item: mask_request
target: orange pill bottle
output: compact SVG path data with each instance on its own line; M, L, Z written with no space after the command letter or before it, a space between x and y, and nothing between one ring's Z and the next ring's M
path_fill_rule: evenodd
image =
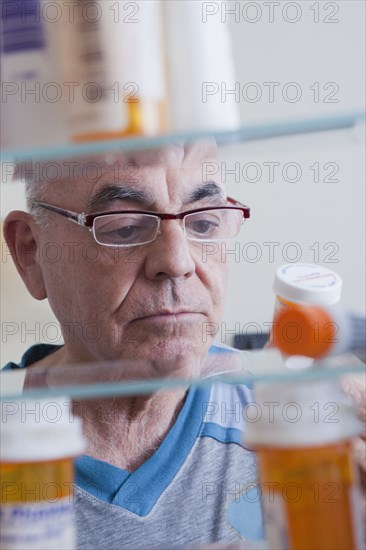
M257 451L262 504L268 548L282 550L361 550L364 546L364 540L361 498L357 470L352 458L352 437L361 432L361 427L353 409L342 393L337 382L332 380L311 380L292 383L286 382L267 384L258 384L255 393L255 400L260 413L255 422L249 423L245 439L247 445Z
M76 546L76 535L73 502L73 483L74 479L73 458L82 452L84 448L81 420L72 415L71 404L68 398L52 398L35 401L25 400L3 402L1 408L1 447L0 462L1 484L0 544L1 550L73 550Z
M283 265L277 268L274 280L273 287L276 297L274 312L274 321L271 336L273 342L278 314L289 308L301 308L306 305L314 305L322 307L328 307L338 303L341 297L342 283L340 276L333 271L329 269L319 265L304 263L292 263ZM297 353L293 353L288 358L284 357L286 364L289 368L301 368L309 366L313 363L312 359ZM300 328L294 324L285 326L290 330L284 334L284 338L291 342L295 342L301 337ZM313 330L316 331L317 325L315 324Z

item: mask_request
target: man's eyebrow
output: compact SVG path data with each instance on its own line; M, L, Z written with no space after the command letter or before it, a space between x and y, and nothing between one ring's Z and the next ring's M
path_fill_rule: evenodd
M187 204L199 201L206 198L216 198L214 199L220 198L224 202L226 202L226 198L224 193L222 189L217 184L213 182L209 182L209 183L199 186L195 189L192 192L188 197Z
M136 202L145 206L153 202L152 196L149 192L134 188L135 187L124 186L113 184L109 184L100 189L95 195L91 197L88 203L88 212L96 212L101 211L115 201L123 200L124 201Z

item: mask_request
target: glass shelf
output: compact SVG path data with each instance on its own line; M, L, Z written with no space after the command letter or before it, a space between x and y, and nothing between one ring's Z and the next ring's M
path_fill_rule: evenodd
M108 140L74 144L67 144L62 146L1 150L0 154L1 162L19 162L29 160L55 160L63 158L70 158L85 155L100 154L117 150L139 150L160 147L171 143L185 141L193 141L211 137L215 139L219 145L268 139L272 138L318 132L349 129L365 120L366 112L350 112L337 115L306 118L244 126L236 130L224 131L206 130L181 133L170 133L157 136L141 137L134 137L115 140Z
M193 386L200 387L209 386L215 383L244 384L250 387L259 383L304 382L318 380L333 379L351 374L366 374L365 365L358 357L349 354L315 363L310 367L296 369L287 367L279 351L271 349L263 351L210 353L203 366L199 365L200 375L195 374L198 364L195 359L182 358L178 359L182 364L177 371L177 360L173 362L165 361L128 361L58 366L45 368L37 367L0 371L0 401L7 401L23 399L37 399L64 396L77 399L93 399L126 396L146 395L163 390L174 390L182 387ZM175 373L163 376L164 372Z
M218 383L255 385L262 382L277 384L296 381L300 383L325 379L334 380L340 376L357 373L365 373L365 365L353 355L346 355L318 363L309 368L294 370L287 368L279 352L273 348L262 351L243 352L225 351L210 354L202 365L201 376L194 375L199 363L192 357L187 361L178 358L173 364L168 361L128 361L60 366L44 368L37 367L1 372L0 377L1 399L5 418L20 414L22 418L39 418L40 413L52 428L55 421L54 410L59 414L59 403L53 400L57 398L72 398L72 412L82 418L86 437L86 453L76 461L76 487L84 489L85 498L99 496L98 490L105 482L105 475L116 475L117 467L105 454L105 447L109 448L112 441L96 439L97 447L92 443L96 433L99 437L98 424L103 427L108 423L118 422L130 405L128 399L123 410L124 402L111 399L120 396L140 396L163 390L172 391L190 386L206 387ZM213 469L212 454L204 454L201 459L202 467L206 467L210 473L209 483L206 487L225 487L225 483L243 491L229 501L223 500L222 514L230 514L229 523L241 534L246 535L246 525L241 507L245 502L246 488L260 489L262 480L256 473L232 466L238 461L241 465L248 460L249 445L244 438L244 445L230 445L234 455L225 455L223 471L218 473ZM235 415L231 437L243 437L236 427L240 426L244 413L237 415L239 401L229 401L239 398L226 393L219 388L216 399L212 398L209 390L198 397L195 413L191 401L185 400L191 408L189 413L204 426L216 426L217 414ZM263 539L255 539L231 544L223 542L213 544L211 549L268 550L272 546ZM143 490L148 482L141 481L146 461L141 467L128 473L128 480ZM211 548L211 544L199 545L189 545L189 536L181 548L187 550ZM89 464L103 464L103 475L99 478L98 469L90 478ZM162 469L157 471L156 476L169 476L169 467L162 461ZM330 404L334 406L344 398L336 390ZM165 439L159 448L160 454L168 452ZM306 409L313 415L315 405L320 405L317 401ZM226 410L225 402L218 399L228 399L230 405ZM281 388L273 390L276 400ZM161 376L170 372L175 372L174 376ZM77 500L77 505L82 505L87 501ZM24 373L27 390L23 390ZM248 415L248 423L256 421ZM151 456L151 460L156 460L157 453ZM18 385L18 391L14 390L14 382ZM201 498L201 484L197 494ZM39 403L38 399L51 399ZM162 550L170 547L161 544ZM140 422L138 417L130 422ZM136 373L140 373L140 379L136 379ZM308 399L314 399L311 391ZM253 495L248 491L248 500ZM263 406L272 404L264 401ZM190 375L181 376L184 371ZM125 494L119 491L121 498ZM180 440L175 443L178 447Z

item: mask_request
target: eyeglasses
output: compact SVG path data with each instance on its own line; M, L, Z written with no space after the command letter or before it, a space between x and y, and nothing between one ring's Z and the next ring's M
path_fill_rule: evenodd
M80 213L80 214L41 202L35 201L34 205L61 215L70 220L89 229L92 233L96 242L104 246L117 247L131 247L146 244L155 240L160 231L161 220L182 220L182 228L187 239L193 241L206 242L226 240L236 236L239 232L242 224L250 215L250 208L228 197L227 201L233 206L206 207L175 214L149 212L136 210L103 212L91 214Z

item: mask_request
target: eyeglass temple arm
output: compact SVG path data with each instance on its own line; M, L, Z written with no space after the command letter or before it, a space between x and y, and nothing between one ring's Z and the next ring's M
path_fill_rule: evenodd
M244 218L249 218L250 216L250 209L249 207L230 197L227 197L227 202L228 202L234 206L240 207L240 208L244 209L243 215L244 213Z
M35 201L33 206L38 206L53 212L57 213L70 220L80 225L85 225L86 218L84 213L78 214L77 213L65 210L58 207L41 202Z

